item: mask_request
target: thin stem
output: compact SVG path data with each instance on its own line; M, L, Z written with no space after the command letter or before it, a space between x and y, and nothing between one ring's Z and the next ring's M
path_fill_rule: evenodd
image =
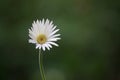
M43 58L40 48L39 50L39 65L41 76L42 80L46 80L45 77L43 66L43 62L42 64L43 60L42 62Z

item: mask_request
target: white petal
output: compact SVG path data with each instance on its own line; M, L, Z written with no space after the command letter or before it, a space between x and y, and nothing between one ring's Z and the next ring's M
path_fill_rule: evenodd
M38 23L37 25L37 23L33 25L33 31L32 32L36 35L40 34L39 33Z
M41 23L44 24L44 18L43 18Z
M47 25L46 29L45 33L46 31L46 35L48 35L52 33L52 30L51 30L53 26L54 25Z
M45 46L43 44L42 47L43 51L45 51Z
M36 35L33 31L29 29L29 34L32 34L34 37Z
M47 18L45 24L49 25L47 24L49 24L49 20Z
M41 47L43 46L39 45L39 49L41 49Z
M53 21L52 21L48 24L52 25L53 23Z
M48 39L48 41L56 41L62 39L60 38L50 38L52 39Z
M30 39L29 38L29 43L36 43L34 40Z
M62 34L56 34L52 36L51 35L49 39L57 37L61 35Z
M52 47L49 43L46 43L51 49Z
M49 36L49 37L53 35L60 30L58 29L56 29L56 30L52 32Z
M50 30L54 31L55 30L57 26L55 26Z
M55 45L53 46L57 46L59 45L54 42L47 42L50 44Z
M41 25L41 20L39 22Z
M40 45L38 44L36 44L36 49L40 47Z
M36 40L35 36L34 36L31 34L29 34L29 36L31 39Z
M45 47L49 50L50 50L49 46L46 44L44 44Z

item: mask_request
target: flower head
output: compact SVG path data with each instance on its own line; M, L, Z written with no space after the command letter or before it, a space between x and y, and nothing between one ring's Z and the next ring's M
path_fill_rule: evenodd
M52 45L57 46L59 45L55 43L57 40L62 39L58 36L60 36L60 34L55 34L60 30L55 28L57 27L55 26L54 26L52 21L49 21L47 18L45 22L44 18L43 20L38 21L40 20L35 21L37 22L34 21L32 25L31 29L29 29L29 34L30 40L29 38L29 43L33 43L36 44L36 49L39 48L39 49L43 49L45 52L46 47L49 51L51 47L52 49Z

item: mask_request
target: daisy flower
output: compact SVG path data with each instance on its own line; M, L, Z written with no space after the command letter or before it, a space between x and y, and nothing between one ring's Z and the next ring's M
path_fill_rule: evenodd
M53 21L49 21L47 18L46 20L42 19L43 20L38 20L33 22L32 26L29 30L29 34L30 40L29 38L29 43L32 43L36 45L36 49L42 49L44 52L47 48L49 51L51 47L52 49L52 45L57 46L59 45L55 43L57 40L62 39L58 36L60 36L60 34L55 34L60 30L55 28L57 27L55 25L54 27Z

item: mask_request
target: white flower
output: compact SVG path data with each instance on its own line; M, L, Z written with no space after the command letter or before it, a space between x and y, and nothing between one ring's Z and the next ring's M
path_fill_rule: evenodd
M44 20L45 19L39 21L38 19L35 23L35 20L32 25L31 29L29 29L29 34L30 40L29 38L29 43L33 43L36 44L36 49L39 48L39 49L43 49L45 52L46 47L49 51L50 49L51 47L52 49L52 45L57 46L59 45L55 43L57 40L62 39L58 36L60 36L60 34L55 34L60 30L55 28L57 27L55 26L54 26L52 21L49 21L47 18L45 22Z

